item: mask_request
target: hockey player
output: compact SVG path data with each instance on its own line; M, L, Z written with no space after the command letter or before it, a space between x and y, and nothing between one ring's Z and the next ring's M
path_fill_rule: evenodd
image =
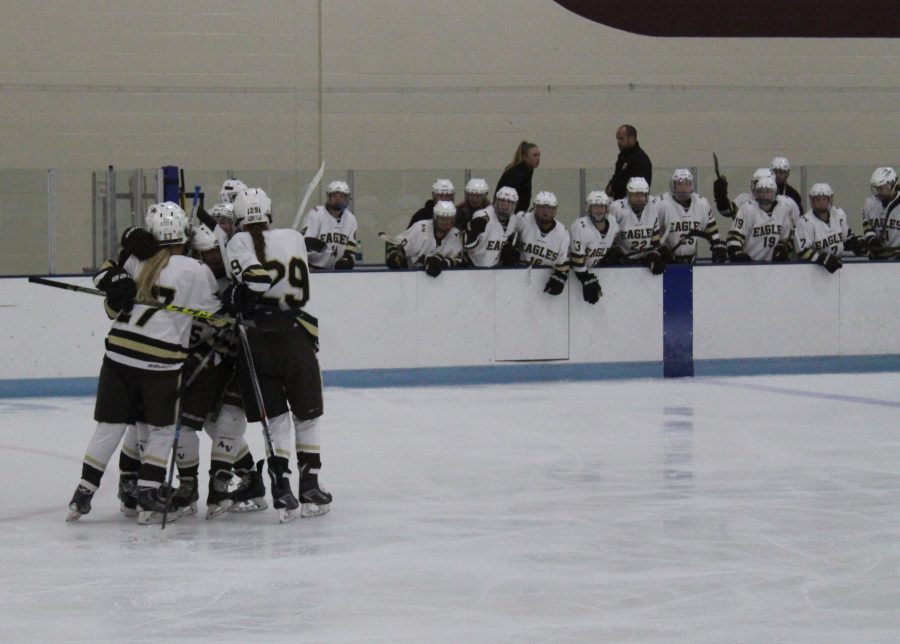
M490 206L492 202L488 199L489 187L486 181L481 178L472 178L466 183L464 194L464 200L456 205L457 212L455 222L456 227L461 231L465 229L475 212L482 210Z
M757 181L753 192L754 200L740 206L727 239L727 250L729 258L732 262L767 261L788 261L791 255L793 226L791 216L792 209L790 203L782 197L777 199L775 179L771 177L763 177Z
M136 492L139 524L160 520L166 504L160 489L166 475L166 466L173 439L181 368L186 355L191 322L190 317L147 306L140 302L153 300L210 312L219 311L220 303L215 294L215 281L208 268L182 254L187 239L188 223L184 212L175 203L165 202L150 206L146 220L151 233L161 249L145 262L130 256L122 267L108 262L95 277L97 287L107 293L107 312L115 319L106 340L106 351L100 374L95 412L96 427L85 454L81 480L69 505L69 520L76 520L90 511L92 497L98 488L107 464L123 436L127 425L143 421L139 431L142 447L140 472Z
M611 212L620 229L618 243L621 252L627 261L645 264L654 275L662 274L666 268L660 252L660 219L661 203L650 195L648 182L639 176L629 179L626 188L628 194L625 198L614 201L611 207Z
M551 266L553 270L543 291L555 296L563 292L568 277L570 236L564 225L555 219L559 201L555 194L548 191L539 191L533 201L534 211L517 213L510 233L515 235L514 247L517 254L518 264L522 266Z
M350 192L348 184L342 181L332 181L326 189L326 203L310 210L301 231L305 238L311 268L344 270L353 268L355 264L355 254L358 248L357 235L357 219L348 207Z
M408 227L411 227L415 223L422 221L428 221L432 219L435 205L441 201L454 202L455 194L455 188L452 182L448 179L437 179L432 187L432 198L425 202L424 206L414 213L410 220Z
M770 177L778 185L775 173L769 167L762 167L755 170L751 177L750 190L737 196L733 202L727 198L727 182L724 177L717 178L714 183L715 200L719 213L728 218L734 218L738 210L743 204L754 200L753 194L758 181L763 178ZM792 224L796 226L802 213L801 208L792 198L779 194L776 188L776 201L784 202L789 210Z
M595 305L603 294L596 274L587 270L603 264L610 250L616 247L619 229L616 221L608 216L611 200L604 191L593 191L586 197L586 214L575 221L570 228L570 260L573 271L582 284L583 298L587 302Z
M801 196L797 190L787 182L791 169L791 165L787 158L780 156L774 157L769 166L775 178L777 187L777 194L786 197L795 203L797 208L798 212L803 212L803 206ZM795 218L794 223L798 223Z
M332 496L319 486L318 477L321 467L318 421L323 412L322 383L317 357L318 321L310 312L310 284L305 241L300 233L291 229L271 229L271 200L262 189L254 188L237 193L234 204L238 232L227 245L235 283L223 298L229 310L255 316L257 327L246 331L254 369L240 353L239 374L247 420L253 422L261 420L262 413L256 400L257 384L269 426L273 450L268 459L274 506L282 523L295 518L298 505L301 517L317 516L329 512ZM292 433L295 439L299 476L299 501L291 492L289 462ZM257 314L257 303L260 311L269 311L270 315Z
M898 246L888 241L891 237L895 236L888 224L900 208L900 192L898 192L898 175L892 167L878 167L873 173L870 180L870 189L873 195L866 199L863 212L864 244L863 249L868 252L871 258L880 258L884 255L891 255L884 252L886 244L890 249Z
M465 229L464 240L465 246L464 263L478 267L493 267L498 265L504 248L512 248L508 243L509 223L515 214L518 195L512 187L503 187L495 193L494 203L474 213Z
M219 197L220 197L219 201L223 203L233 203L234 199L238 192L248 189L247 186L240 179L231 178L224 181L220 190Z
M669 184L669 190L661 197L661 223L662 229L660 250L664 260L670 263L693 263L696 258L697 249L696 238L701 236L710 243L713 263L724 263L727 257L726 247L719 237L718 227L708 201L694 191L693 176L689 169L675 169Z
M386 252L386 265L390 268L395 269L412 267L422 263L427 274L436 278L444 269L457 266L461 262L462 246L462 234L454 225L456 210L451 201L439 201L434 205L432 219L428 221L419 221L411 226L391 242Z
M815 183L809 191L810 209L800 221L800 225L794 231L797 254L800 259L822 265L829 273L833 273L842 267L841 257L848 234L847 216L842 209L833 205L833 189L826 183Z

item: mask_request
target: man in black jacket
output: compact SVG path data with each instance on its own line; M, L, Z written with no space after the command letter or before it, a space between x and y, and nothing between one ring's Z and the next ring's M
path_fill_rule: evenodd
M634 177L643 177L648 184L652 184L652 165L651 161L638 142L636 127L625 123L617 129L616 140L619 151L614 174L606 188L606 193L614 199L624 198L627 194L626 186L629 180Z

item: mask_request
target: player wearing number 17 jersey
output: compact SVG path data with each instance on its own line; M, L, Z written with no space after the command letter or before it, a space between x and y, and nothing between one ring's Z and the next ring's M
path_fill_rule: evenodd
M292 316L256 316L257 329L248 329L249 345L270 429L274 452L268 456L274 506L284 520L296 517L297 499L291 492L288 467L291 451L290 438L294 433L299 472L300 516L316 516L329 510L332 496L318 486L318 475L321 465L317 421L323 412L321 378L316 352L318 332L317 320L310 312L310 285L306 245L302 235L293 229L270 229L271 201L263 190L254 188L240 192L235 198L234 207L238 231L227 247L232 273L238 284L225 299L227 305L234 307L236 302L246 311L248 303L256 301L261 309L269 307L296 314ZM248 421L255 422L261 418L250 374L250 367L243 358L238 371Z

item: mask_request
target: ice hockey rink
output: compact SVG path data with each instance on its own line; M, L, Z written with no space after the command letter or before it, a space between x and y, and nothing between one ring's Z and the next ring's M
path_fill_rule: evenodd
M900 632L900 374L839 375L642 380L398 389L326 389L322 482L336 497L331 514L280 526L273 511L205 521L202 513L167 526L139 526L118 514L115 462L107 472L91 513L75 524L65 524L66 505L79 478L81 455L92 429L92 398L0 399L0 442L6 495L0 511L0 641L595 642L897 642ZM262 455L259 426L250 426L251 446Z

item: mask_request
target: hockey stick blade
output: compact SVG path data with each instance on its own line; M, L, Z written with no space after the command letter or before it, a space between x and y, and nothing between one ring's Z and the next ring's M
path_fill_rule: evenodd
M721 179L719 163L716 153L713 153L714 166L714 170L717 178Z
M309 184L301 202L291 228L295 230L299 228L304 212L312 193L320 182L324 172L325 163L323 160L319 169Z

